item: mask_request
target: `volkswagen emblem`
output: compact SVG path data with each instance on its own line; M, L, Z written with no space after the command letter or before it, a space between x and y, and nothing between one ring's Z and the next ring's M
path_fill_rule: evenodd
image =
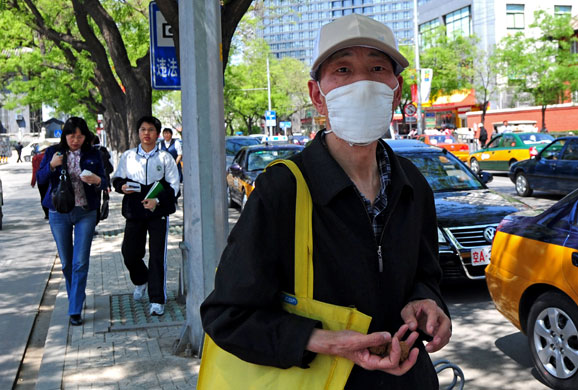
M491 244L492 243L496 232L496 228L494 227L486 227L488 228L484 229L483 235L487 242Z

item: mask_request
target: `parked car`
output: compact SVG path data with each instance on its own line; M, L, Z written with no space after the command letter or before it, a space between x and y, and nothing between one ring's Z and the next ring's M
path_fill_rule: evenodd
M567 194L578 187L578 137L563 137L555 140L548 145L532 159L522 161L514 164L510 167L509 176L511 180L515 185L517 193L521 196L531 196L534 190L538 190L563 194Z
M519 161L526 160L536 155L548 144L554 139L550 134L530 132L526 133L509 133L500 134L492 138L486 146L478 151L470 154L469 159L471 170L477 173L482 170L505 171L509 171L511 165Z
M286 159L300 152L305 146L292 144L277 144L273 145L261 144L241 148L234 158L227 170L227 195L230 208L238 205L243 209L247 200L254 188L254 184L257 177L266 167L271 162L278 159Z
M429 135L425 134L418 137L418 140L430 145L437 146L446 149L451 152L463 162L467 162L469 155L469 146L465 143L459 143L453 136L441 134L437 135Z
M289 141L295 144L303 145L307 145L311 140L312 139L308 136L304 135L294 135L288 138L291 140Z
M511 322L527 336L533 362L540 377L553 389L578 389L578 189L543 212L519 213L506 217L500 224L492 246L491 262L486 271L488 289L497 309Z
M538 132L536 125L538 123L534 120L509 120L508 125L509 131L514 132ZM500 133L504 132L503 127L503 121L498 122L493 122L492 125L494 130Z
M60 138L46 138L42 140L35 140L29 143L23 147L21 154L22 159L27 162L32 161L32 157L40 151L52 145L58 144L60 142Z
M492 180L492 175L486 171L477 176L461 161L445 149L430 146L415 140L385 140L397 154L412 161L425 177L433 190L438 222L439 259L445 281L460 279L483 279L485 267L489 261L491 244L498 224L507 215L529 207L511 197L497 193L487 188L486 183Z
M229 167L232 162L234 157L241 148L245 146L252 145L259 145L261 142L260 138L249 136L227 136L225 140L226 163L226 167Z

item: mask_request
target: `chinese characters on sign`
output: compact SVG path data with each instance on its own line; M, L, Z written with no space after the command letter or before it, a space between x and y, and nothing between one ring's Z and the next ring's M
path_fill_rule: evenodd
M152 87L155 89L180 89L180 74L177 59L176 49L174 45L172 27L168 24L154 1L149 4L150 26L151 56L151 75Z
M176 58L155 58L156 62L156 75L164 79L169 78L178 78L179 74L178 64L177 63Z

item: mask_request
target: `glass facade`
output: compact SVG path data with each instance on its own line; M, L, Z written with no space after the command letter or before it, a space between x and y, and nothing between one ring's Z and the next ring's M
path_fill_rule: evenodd
M444 20L445 18L446 32L448 37L455 37L459 35L466 36L470 36L472 32L471 29L471 14L469 5L458 10L445 15Z
M354 13L369 16L387 25L393 30L400 45L413 43L413 0L345 0L331 1L309 0L294 4L281 0L265 0L264 24L261 33L270 46L272 54L278 58L291 57L301 60L308 64L312 62L313 49L318 30L323 25L337 18Z
M428 41L428 35L430 35L436 28L440 26L440 20L438 19L434 19L419 25L419 31L421 47L423 48L427 48L431 45Z

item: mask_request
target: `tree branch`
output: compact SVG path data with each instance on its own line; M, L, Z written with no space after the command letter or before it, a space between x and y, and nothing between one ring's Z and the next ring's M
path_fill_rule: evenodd
M32 14L35 22L28 25L41 34L45 36L54 42L58 41L65 42L71 45L74 49L78 51L87 50L85 43L76 39L70 34L64 34L60 33L53 29L47 26L44 19L35 4L30 0L24 0L24 2Z

